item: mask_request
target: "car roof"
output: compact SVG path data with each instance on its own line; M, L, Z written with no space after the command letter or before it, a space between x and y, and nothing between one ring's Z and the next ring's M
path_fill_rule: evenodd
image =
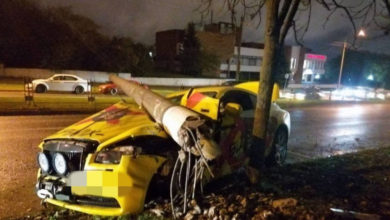
M247 81L249 82L240 83L233 86L225 86L227 85L219 86L213 86L205 87L193 88L200 92L206 92L213 91L218 93L219 94L224 92L228 90L243 90L250 93L255 94L259 93L258 92L259 85L259 81Z
M231 86L212 86L210 87L196 87L192 88L194 89L198 92L216 92L217 94L218 95L224 92L224 91L228 90L232 88ZM187 89L185 90L184 90L168 94L167 97L168 98L174 97L176 96L183 95L188 91L191 89Z
M250 82L246 82L238 84L234 86L215 86L205 87L193 88L197 90L195 91L202 92L214 92L218 93L216 98L220 98L220 95L228 90L239 90L247 92L254 95L257 95L259 88L259 81L248 81ZM279 86L276 84L274 84L272 99L274 101L278 99L279 95ZM185 90L183 91L177 92L170 94L167 96L168 98L184 94L189 90Z
M52 76L70 76L78 78L79 78L81 77L71 74L55 74Z

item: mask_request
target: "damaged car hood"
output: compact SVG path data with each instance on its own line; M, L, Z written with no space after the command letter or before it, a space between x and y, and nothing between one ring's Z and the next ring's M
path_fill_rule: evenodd
M167 135L162 128L149 117L147 113L141 109L140 109L138 105L128 103L120 102L72 125L46 138L45 140L60 139L94 140L100 143L116 141L122 139L133 136L148 135L156 135L158 136L167 137Z

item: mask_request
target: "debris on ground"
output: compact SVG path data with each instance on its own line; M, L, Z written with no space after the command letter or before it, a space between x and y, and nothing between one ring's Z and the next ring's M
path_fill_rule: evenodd
M242 179L241 183L237 182L237 178L232 178L234 183L231 187L204 193L203 197L198 196L198 199L189 201L189 210L178 219L182 219L302 219L390 219L390 147L331 157L273 168L265 170L259 183L255 185L250 185L247 180ZM124 216L117 219L172 219L169 199L158 199L147 204L144 212L137 216ZM25 219L106 219L94 216L90 216L69 210L58 211L58 208L52 208L47 210L39 216L25 217ZM224 181L226 185L230 185L228 181Z

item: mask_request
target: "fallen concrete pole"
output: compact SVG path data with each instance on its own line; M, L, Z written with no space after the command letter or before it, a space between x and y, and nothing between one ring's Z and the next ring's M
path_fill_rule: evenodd
M194 154L199 156L200 155L204 156L207 160L211 160L217 157L220 153L219 146L212 140L210 131L205 124L205 122L199 114L184 107L174 104L167 99L138 84L121 78L115 75L110 75L110 80L115 83L118 87L122 89L124 93L130 97L132 97L137 104L146 110L153 119L162 126L167 133L172 137L174 141L186 151L190 151Z
M206 167L212 177L214 176L208 164L208 160L213 160L221 154L219 146L213 141L211 129L206 126L205 121L199 114L187 108L172 103L167 99L133 82L128 81L114 75L110 75L110 80L115 83L118 87L122 89L125 94L133 98L137 104L143 108L157 123L161 125L164 129L181 148L172 171L170 186L170 190L171 206L173 214L176 218L176 206L183 206L183 213L186 212L189 199L191 195L194 200L197 183L203 183L204 171ZM181 177L185 175L184 187L180 187ZM177 196L179 193L183 199L181 202L176 200ZM186 168L183 175L182 174L182 168L185 164ZM191 161L192 154L195 155L195 161Z

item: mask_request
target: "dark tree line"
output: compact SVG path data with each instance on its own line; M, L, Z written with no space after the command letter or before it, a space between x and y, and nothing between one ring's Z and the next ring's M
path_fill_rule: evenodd
M200 63L201 51L200 49L201 45L196 35L195 27L194 23L189 23L186 30L184 37L183 46L183 50L180 56L180 58L182 65L182 70L183 74L188 75L195 75L193 76L199 75L202 71L202 69Z
M149 55L150 48L143 45L135 43L129 38L111 38L100 33L99 28L93 21L88 18L75 14L68 8L63 7L41 8L32 1L25 0L0 1L0 61L7 66L38 68L96 70L118 72L130 72L134 74L142 74L151 70L152 66L152 59Z
M181 71L182 74L192 76L199 76L207 72L214 71L218 71L220 63L220 59L214 54L210 52L203 49L200 41L197 37L194 23L190 22L187 26L184 37L183 43L183 47L180 55L178 56L182 66Z

